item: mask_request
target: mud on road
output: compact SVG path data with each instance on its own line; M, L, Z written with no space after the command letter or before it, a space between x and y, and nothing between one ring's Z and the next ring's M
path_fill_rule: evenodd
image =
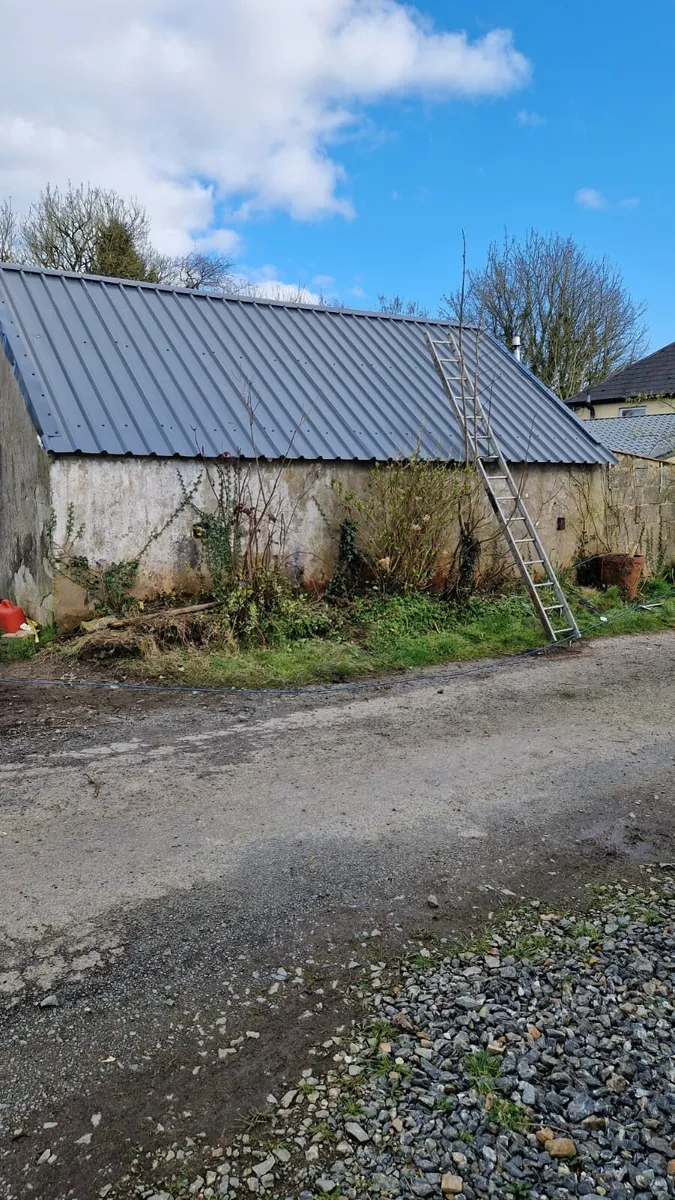
M351 1018L341 996L361 969L433 934L445 936L524 896L573 897L592 879L629 873L642 862L673 859L675 737L671 726L675 637L667 633L589 643L560 657L534 659L445 680L430 675L360 689L286 696L218 696L28 688L7 683L0 688L0 1001L0 1196L88 1200L129 1167L131 1148L205 1134L212 1146L297 1070L305 1049Z

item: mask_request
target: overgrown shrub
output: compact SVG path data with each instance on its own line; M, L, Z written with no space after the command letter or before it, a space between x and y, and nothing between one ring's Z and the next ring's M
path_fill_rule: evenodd
M341 529L341 554L331 590L353 587L369 578L382 593L395 592L411 593L428 591L434 583L444 554L451 549L451 531L457 526L458 506L474 485L474 471L468 467L452 467L440 461L426 461L416 454L406 461L376 465L369 474L364 496L358 496L354 490L345 490L340 480L333 480L334 490L342 502L344 513ZM345 549L358 551L359 561L345 562Z
M331 630L330 616L323 606L311 601L305 594L292 588L278 570L257 571L252 579L231 588L222 596L221 619L234 640L245 645L275 645L304 638L326 636Z
M295 510L287 513L281 481L281 467L268 476L257 459L249 463L238 456L204 467L214 505L207 510L190 498L188 502L197 519L194 529L211 590L220 607L220 624L223 640L244 645L274 645L306 637L323 636L330 630L330 621L326 612L291 585L284 571L285 542L289 523ZM188 491L180 478L184 498Z

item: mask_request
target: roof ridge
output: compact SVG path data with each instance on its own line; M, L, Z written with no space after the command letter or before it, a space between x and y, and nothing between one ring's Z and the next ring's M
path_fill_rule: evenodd
M433 324L448 328L459 328L459 322L440 317L415 317L410 315L387 313L375 310L344 307L340 305L316 304L235 293L228 293L186 287L182 285L129 279L45 267L35 264L8 263L0 262L0 274L12 272L70 279L91 283L107 284L153 291L185 294L201 299L293 309L310 310L319 312L406 322L418 325ZM474 330L480 327L474 323L465 322L464 328Z

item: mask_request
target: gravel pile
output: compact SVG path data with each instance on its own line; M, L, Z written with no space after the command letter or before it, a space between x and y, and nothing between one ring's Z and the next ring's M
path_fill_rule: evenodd
M422 948L394 974L374 963L361 987L368 1015L361 1029L342 1031L317 1051L325 1057L321 1071L308 1067L285 1096L269 1096L270 1110L227 1148L174 1147L168 1153L176 1169L170 1193L143 1184L144 1160L138 1161L124 1191L108 1187L105 1194L161 1198L266 1196L310 1200L323 1195L338 1197L532 1197L606 1196L613 1200L675 1196L675 1069L673 1062L675 955L675 894L669 881L655 885L641 892L625 887L599 898L597 911L582 919L532 907L465 947Z

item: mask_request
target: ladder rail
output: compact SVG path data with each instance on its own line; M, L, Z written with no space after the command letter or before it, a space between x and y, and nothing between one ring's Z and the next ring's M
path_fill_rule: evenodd
M520 539L513 536L510 521L500 510L498 503L493 503L492 507L515 560L531 601L551 641L557 641L555 628L549 618L535 586L535 581L528 568L528 561L523 555L519 547ZM556 600L561 607L564 616L572 629L577 629L576 622L535 526L518 490L519 518L525 525L528 536L522 543L529 542L537 552L538 561L537 566L543 569L547 584L553 590ZM488 497L491 501L495 500L495 495L490 483L490 477L482 461L478 458L477 463ZM508 473L508 484L516 490L516 485L509 468L500 454L499 469Z
M473 382L468 372L461 345L453 329L449 329L447 339L434 339L427 333L426 338L433 361L464 436L465 448L476 466L489 501L522 578L531 601L550 641L555 644L564 633L576 639L581 636L574 616L524 501L521 486L517 484L505 459L477 391L477 381ZM538 591L543 587L551 588L556 601L555 605L545 605ZM567 625L556 629L548 615L555 610ZM531 545L538 557L530 558L521 553L520 546ZM546 581L537 583L531 571L534 567L542 569ZM512 527L517 522L519 531L525 526L527 537L515 537ZM506 494L499 496L493 485L494 480L504 484ZM449 375L444 367L449 362L460 373ZM439 353L439 347L450 348L451 356ZM496 463L497 473L491 474L487 468ZM456 395L453 384L460 384L460 395ZM513 504L508 513L503 510L502 505Z

